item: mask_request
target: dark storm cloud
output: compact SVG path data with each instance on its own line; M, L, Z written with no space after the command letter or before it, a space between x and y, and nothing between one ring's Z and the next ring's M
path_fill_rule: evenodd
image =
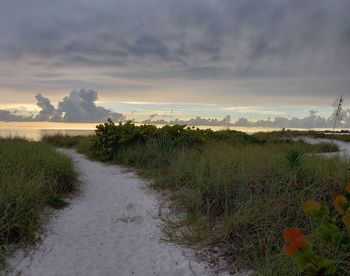
M226 99L232 95L238 97L243 88L236 83L235 89L230 89L232 80L264 80L263 89L261 83L252 84L247 93L250 97L257 96L261 97L279 95L319 95L332 97L350 86L350 21L348 17L350 10L350 1L346 0L331 1L327 0L235 0L151 0L147 1L141 0L70 0L49 2L42 0L19 1L15 0L6 0L1 2L0 17L0 67L13 66L13 74L26 75L27 70L17 71L15 62L30 67L34 71L42 72L43 66L47 71L48 76L62 72L78 72L82 69L91 70L97 74L105 71L105 76L122 76L127 80L144 79L157 83L159 79L176 79L177 83L159 83L159 89L166 92L168 88L180 83L183 87L192 81L213 81L206 85ZM101 81L96 87L118 87L113 79ZM289 83L290 79L304 85L297 86L298 91L294 91L294 86ZM200 96L203 91L192 89L194 94ZM284 79L283 83L275 84L275 78ZM79 76L76 81L88 81L83 76ZM24 78L19 81L24 86L29 81ZM116 89L113 94L125 93ZM333 82L326 88L324 82ZM58 80L51 80L54 86ZM206 96L209 103L210 96Z

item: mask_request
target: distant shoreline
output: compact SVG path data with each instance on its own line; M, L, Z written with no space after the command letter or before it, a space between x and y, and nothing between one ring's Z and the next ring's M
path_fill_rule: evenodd
M60 123L52 122L0 122L0 137L18 136L27 138L32 140L39 141L43 136L48 135L62 134L63 135L89 135L94 134L94 131L98 123L66 123L58 122ZM257 127L241 127L231 126L227 127L223 126L208 126L204 125L202 126L195 126L196 128L205 129L220 130L227 129L241 131L249 134L253 134L259 132L283 131L283 128ZM296 128L285 128L284 131L307 131L311 130L327 134L329 133L333 133L333 129L321 128L310 129ZM335 133L347 135L350 134L350 129L337 129ZM162 127L164 125L155 125L158 127ZM135 125L141 125L141 123L135 123Z

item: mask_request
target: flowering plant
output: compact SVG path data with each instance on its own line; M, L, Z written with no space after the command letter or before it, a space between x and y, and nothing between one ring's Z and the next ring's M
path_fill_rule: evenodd
M333 210L330 210L326 203L320 203L314 200L308 200L303 203L303 211L306 216L316 220L318 222L318 226L313 230L316 236L321 242L329 246L337 251L341 250L346 252L350 250L350 202L349 198L350 194L350 181L345 188L346 195L337 195L333 202ZM301 271L308 275L333 275L337 270L336 261L321 257L314 253L312 245L308 242L300 229L296 228L288 228L284 230L283 236L286 242L284 249L287 256L292 256L298 265Z

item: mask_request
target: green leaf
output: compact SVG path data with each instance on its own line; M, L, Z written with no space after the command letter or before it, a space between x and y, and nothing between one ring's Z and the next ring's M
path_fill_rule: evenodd
M293 257L295 261L300 269L301 270L303 271L306 265L307 265L307 261L306 261L304 256L299 250L298 253L297 251Z
M307 273L311 273L313 274L318 272L318 268L317 270L314 265L311 263L307 263L305 266L303 271Z
M334 264L333 263L332 261L328 259L324 259L320 264L321 267L328 267Z
M333 246L337 246L342 236L342 232L337 226L333 224L327 223L328 224L319 225L321 226L317 227L315 231L319 238L323 241L327 243L331 243Z

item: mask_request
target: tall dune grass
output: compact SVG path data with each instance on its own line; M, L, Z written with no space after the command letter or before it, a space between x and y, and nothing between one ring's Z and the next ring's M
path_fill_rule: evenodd
M94 159L94 155L92 151L92 145L95 138L95 136L94 135L82 136L73 136L58 134L54 134L56 135L47 135L45 136L40 140L44 143L54 145L55 147L62 148L72 148L74 147L79 153L83 153L85 154L92 159Z
M243 266L252 266L261 275L296 275L297 271L281 250L283 243L281 235L284 228L294 226L302 227L307 233L311 225L305 218L300 210L303 201L310 198L331 202L335 195L341 191L345 182L349 176L348 169L349 165L338 159L324 159L320 157L310 156L296 168L290 168L284 160L290 146L272 145L251 145L235 147L217 144L208 146L199 153L194 152L180 153L175 155L166 170L158 177L157 186L171 188L175 205L180 209L185 209L187 216L176 223L165 224L165 229L172 240L185 243L189 243L205 241L209 244L221 244L226 255L231 256L231 260ZM319 246L318 250L325 250Z
M45 206L50 205L57 208L63 204L62 195L73 190L77 177L70 159L57 152L52 146L39 142L30 142L23 139L15 138L9 138L7 139L0 139L0 248L0 258L9 243L17 242L26 239L34 239L36 229L40 221L40 210Z

